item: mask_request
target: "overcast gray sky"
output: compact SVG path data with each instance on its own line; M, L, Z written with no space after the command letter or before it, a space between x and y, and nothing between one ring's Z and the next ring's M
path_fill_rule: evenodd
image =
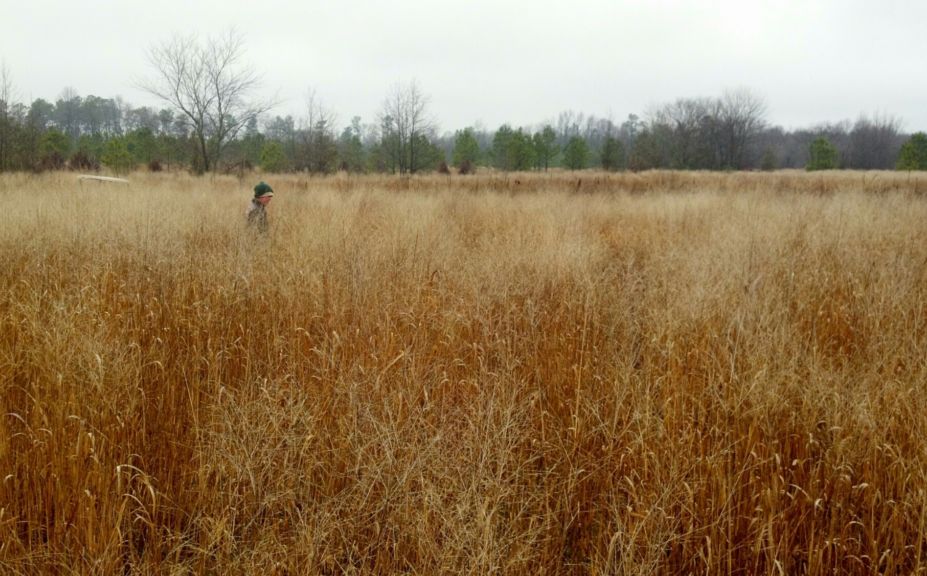
M649 106L685 96L712 96L728 88L748 87L767 100L769 121L789 128L880 113L901 117L905 131L927 130L927 2L920 0L689 1L677 0L582 0L328 1L264 0L256 3L227 0L0 0L4 23L0 51L21 100L42 97L53 101L67 85L82 95L121 96L134 105L156 103L132 83L149 72L146 49L176 33L219 34L233 26L245 35L248 60L263 73L267 95L279 94L281 102L274 113L300 115L306 90L311 86L344 125L356 114L371 122L391 85L415 79L430 99L430 109L443 132L479 122L491 129L504 122L532 126L567 109L623 120L629 113L643 114Z

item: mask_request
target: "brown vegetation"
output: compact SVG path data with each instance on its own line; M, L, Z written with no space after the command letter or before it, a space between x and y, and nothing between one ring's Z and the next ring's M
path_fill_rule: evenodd
M83 151L79 150L72 155L68 163L69 169L79 171L100 171L100 162L89 156Z
M450 177L275 179L270 234L255 238L243 226L251 185L231 177L204 179L177 174L133 173L131 187L80 190L71 174L0 175L0 573L434 574L853 573L913 574L927 566L927 182L923 175L838 173L702 174L656 173L612 175L542 175Z

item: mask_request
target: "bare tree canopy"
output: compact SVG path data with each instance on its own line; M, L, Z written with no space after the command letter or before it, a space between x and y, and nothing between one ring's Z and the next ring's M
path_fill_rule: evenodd
M296 169L305 170L311 173L329 173L335 169L337 157L337 147L334 133L337 117L331 109L327 107L317 93L315 89L310 87L306 90L305 101L306 115L302 122L302 128L298 131L299 145L297 150Z
M427 111L429 100L414 81L405 86L396 84L384 102L379 117L383 144L387 148L393 170L398 169L400 174L413 173L422 167L421 149L425 135L434 131L435 125Z
M766 114L767 106L764 99L750 90L744 89L726 90L719 101L718 113L719 129L721 135L719 148L722 168L744 169L749 163L747 156L750 145L766 124Z
M901 120L887 115L877 115L872 117L862 116L857 120L849 134L849 146L847 164L855 168L867 170L876 169L889 169L893 168L904 140L900 135Z
M727 90L719 98L683 98L664 105L650 112L649 133L655 139L651 143L647 138L642 144L653 145L653 151L660 157L657 165L673 168L720 169L744 169L756 163L761 154L757 147L759 137L766 128L766 104L763 98L746 89Z
M0 172L9 169L11 152L12 113L15 96L13 87L11 74L4 61L0 65Z
M233 30L223 36L202 41L196 36L174 36L171 40L150 49L149 59L155 71L154 76L142 84L142 88L168 103L188 122L197 144L198 168L204 171L215 170L225 147L249 121L272 108L273 102L251 98L260 79L254 70L243 62L244 46L242 37Z

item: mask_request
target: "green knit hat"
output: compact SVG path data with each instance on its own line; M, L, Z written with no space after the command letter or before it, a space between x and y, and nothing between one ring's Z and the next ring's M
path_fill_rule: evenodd
M254 197L256 198L268 196L269 197L273 197L273 189L269 185L262 181L254 187Z

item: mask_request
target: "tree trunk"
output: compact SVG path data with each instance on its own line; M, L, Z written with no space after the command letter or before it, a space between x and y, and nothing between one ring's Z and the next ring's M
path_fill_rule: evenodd
M200 146L200 153L203 164L202 167L204 172L210 172L210 159L209 159L207 142L203 133L201 131L198 135L198 138Z

